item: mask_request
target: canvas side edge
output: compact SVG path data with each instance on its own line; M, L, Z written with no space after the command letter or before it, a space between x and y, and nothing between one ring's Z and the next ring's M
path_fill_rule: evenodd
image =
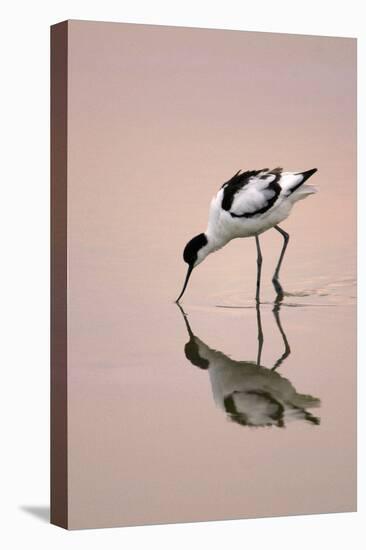
M67 121L68 21L51 26L51 114L51 254L51 434L50 457L51 461L50 498L50 523L68 529L68 472L67 455L68 451L67 438Z

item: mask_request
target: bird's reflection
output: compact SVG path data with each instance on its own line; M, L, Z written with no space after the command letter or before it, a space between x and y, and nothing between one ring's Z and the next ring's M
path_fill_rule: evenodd
M263 344L264 340L261 319L260 304L256 308L258 339L258 351L256 361L246 360L240 361L234 360L223 353L208 346L193 333L187 315L178 303L178 306L183 316L190 340L185 344L184 352L187 359L195 366L208 371L216 404L223 409L231 420L243 426L262 427L271 426L284 427L288 421L302 420L318 426L320 419L309 412L308 409L320 406L320 400L309 395L298 393L289 380L281 375L276 370L291 353L287 338L280 321L280 304L277 303L273 311L275 322L283 340L284 348L283 352L272 368L265 367L260 364Z

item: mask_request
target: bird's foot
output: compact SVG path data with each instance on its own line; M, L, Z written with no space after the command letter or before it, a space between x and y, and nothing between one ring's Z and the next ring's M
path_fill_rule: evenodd
M284 298L284 291L278 279L274 277L272 280L273 285L277 294L274 303L274 310L278 308L282 302Z
M274 277L273 276L272 281L273 285L277 294L282 294L282 296L284 295L284 291L281 284L280 283L278 278Z

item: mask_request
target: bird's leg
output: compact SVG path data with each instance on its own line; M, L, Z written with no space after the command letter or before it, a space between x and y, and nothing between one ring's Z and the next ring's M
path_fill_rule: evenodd
M277 326L282 337L285 349L283 353L273 366L271 370L276 370L289 355L290 355L291 351L286 335L286 334L281 324L280 317L280 309L281 305L278 301L273 309L273 312Z
M255 236L257 251L257 272L256 293L256 301L258 305L260 302L260 286L261 278L262 260L262 256L260 246L259 238L257 235Z
M289 239L289 234L279 227L280 226L275 225L274 228L279 232L280 232L284 239L284 241L280 256L273 276L272 280L275 290L277 294L276 302L277 304L282 301L284 294L283 289L279 281L279 274L281 266L284 256L288 243Z
M257 359L257 364L258 368L260 366L262 350L263 346L264 339L261 320L260 304L258 300L256 304L257 322L258 346Z

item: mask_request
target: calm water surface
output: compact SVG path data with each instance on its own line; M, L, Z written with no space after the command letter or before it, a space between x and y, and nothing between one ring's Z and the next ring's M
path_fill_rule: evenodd
M78 320L70 340L73 368L70 372L71 489L78 526L174 522L353 510L355 499L355 285L352 277L339 275L331 279L319 276L298 285L289 278L290 269L285 269L283 279L291 290L278 308L268 299L258 309L244 284L242 293L227 290L213 294L209 286L193 280L182 310L170 300L163 301L164 284L159 297L147 284L138 289L144 299L134 301L122 291L111 294L110 298L88 295L80 324L80 310L74 313ZM275 298L269 283L264 285L264 295ZM202 303L189 297L194 291L203 295ZM252 260L252 295L255 281L255 256ZM114 281L116 290L123 275L122 266Z

